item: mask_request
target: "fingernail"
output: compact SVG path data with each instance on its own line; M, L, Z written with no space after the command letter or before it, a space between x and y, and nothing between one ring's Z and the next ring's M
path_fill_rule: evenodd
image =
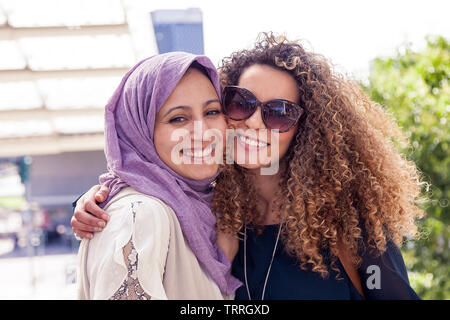
M106 215L106 214L102 216L103 219L107 221L109 221L109 215Z
M99 223L98 221L98 226L103 227L101 228L105 227L106 223L105 225L105 222L101 221Z
M88 236L89 239L92 239L93 237L92 233L91 235L90 233Z
M99 228L95 228L96 233L97 232L99 232L103 229Z

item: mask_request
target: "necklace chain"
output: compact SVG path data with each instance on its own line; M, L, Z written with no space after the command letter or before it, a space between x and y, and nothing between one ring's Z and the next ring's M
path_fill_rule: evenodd
M265 291L271 268L273 262L281 232L282 226L281 222L280 224L277 236L272 254L272 255L265 278L261 300L264 300ZM244 228L244 275L247 292L250 301L251 300L252 300L248 284L247 275L247 252L246 248L247 238L247 228L245 223Z

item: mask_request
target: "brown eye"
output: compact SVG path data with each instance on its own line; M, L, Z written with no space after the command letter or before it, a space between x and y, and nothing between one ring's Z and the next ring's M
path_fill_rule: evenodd
M216 110L211 110L207 112L206 113L207 116L212 115L216 115L221 114L221 111L218 109L214 109Z
M169 123L181 123L187 120L186 118L182 117L176 117L171 119L170 118Z

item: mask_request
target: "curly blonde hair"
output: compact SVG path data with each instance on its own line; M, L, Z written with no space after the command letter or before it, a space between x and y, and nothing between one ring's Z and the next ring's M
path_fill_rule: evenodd
M288 73L297 81L300 98L299 103L305 108L306 114L300 123L286 155L280 160L281 178L276 195L279 212L286 224L282 234L285 249L299 260L301 269L310 268L324 277L328 275L329 267L340 273L335 264L338 256L338 240L346 247L348 255L356 266L361 263L359 248L362 242L374 252L380 254L385 251L388 238L400 247L404 236L418 236L417 219L425 215L419 204L425 201L421 196L423 182L420 174L414 163L406 158L398 149L409 145L409 141L402 133L395 122L380 105L370 100L357 83L334 71L327 59L321 55L306 51L299 42L289 41L283 36L264 33L252 49L239 51L224 59L220 70L222 86L237 84L244 70L254 64L268 65ZM239 233L245 224L255 226L259 233L263 227L263 216L257 209L257 190L250 175L245 168L234 164L225 166L217 181L213 206L218 218L217 229L235 234ZM327 266L322 253L324 248L329 248L331 255L331 265Z

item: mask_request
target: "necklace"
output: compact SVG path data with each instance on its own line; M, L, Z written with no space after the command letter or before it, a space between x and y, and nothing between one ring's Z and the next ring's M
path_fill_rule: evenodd
M261 300L264 300L265 291L272 264L273 262L277 246L280 237L282 226L281 222L280 224L277 237L275 243L272 255L266 275L262 293ZM246 261L247 255L246 249L247 235L247 228L245 223L244 228L244 275L246 287L249 299L250 300L252 300L249 289L247 277L247 265Z

